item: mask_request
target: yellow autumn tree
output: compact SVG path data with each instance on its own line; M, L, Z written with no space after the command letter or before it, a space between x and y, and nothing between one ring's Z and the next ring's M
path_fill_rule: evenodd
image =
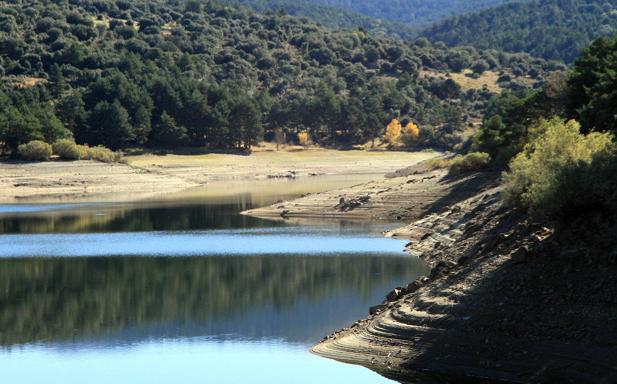
M298 141L300 145L305 146L305 147L309 145L310 141L309 135L308 132L299 132L298 135Z
M416 142L419 137L420 133L420 129L419 128L416 124L411 121L406 125L405 130L405 135L411 140Z
M393 118L391 122L387 126L385 132L385 140L391 145L397 144L401 136L401 131L402 127L401 124L397 118Z
M406 147L410 147L418 143L419 138L420 134L420 130L418 126L411 121L405 126L402 138L402 142Z

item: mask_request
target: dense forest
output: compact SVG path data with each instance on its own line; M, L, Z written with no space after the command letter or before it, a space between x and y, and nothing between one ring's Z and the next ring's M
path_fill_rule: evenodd
M470 45L483 49L489 48L513 52L526 52L534 56L552 60L562 60L569 63L579 56L587 45L597 37L614 35L617 31L617 0L540 0L529 3L510 4L468 15L463 15L438 23L424 31L423 35L435 42L442 41L450 46L461 45Z
M392 20L383 20L364 15L344 8L337 8L332 6L324 5L308 1L288 0L223 0L225 3L244 6L261 13L274 12L300 17L305 17L311 21L333 29L340 29L353 30L360 29L372 35L386 37L396 37L402 39L413 39L419 36L419 30L403 23L403 22Z
M452 146L470 117L478 116L492 93L485 89L462 89L453 79L426 75L432 73L459 72L469 67L478 74L489 69L503 74L505 78L524 76L540 81L546 72L554 70L554 65L526 55L514 55L464 48L447 49L443 44L432 45L425 39L409 42L371 37L358 30L335 32L293 17L276 14L262 15L223 5L216 1L160 2L156 1L94 0L77 2L61 1L18 1L0 6L0 41L2 88L0 95L0 139L5 151L13 152L19 144L35 139L53 142L59 138L73 136L78 143L101 144L115 149L133 146L235 148L248 149L265 135L282 129L290 142L296 140L301 131L315 143L339 146L365 142L381 135L387 123L394 117L417 123L421 128L420 145ZM520 88L520 82L506 83Z
M435 21L462 14L513 2L528 1L526 0L434 0L430 1L422 0L390 0L386 1L376 0L365 0L361 1L347 0L301 0L296 3L323 5L338 9L350 11L374 18L391 21L403 22L413 28L417 28L429 25ZM241 0L246 3L276 4L277 0Z

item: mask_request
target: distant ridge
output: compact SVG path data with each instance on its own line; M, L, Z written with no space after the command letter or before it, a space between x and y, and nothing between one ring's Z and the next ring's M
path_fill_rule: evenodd
M617 31L617 0L541 0L528 3L510 4L472 14L455 17L437 24L425 30L422 34L433 42L441 41L450 46L461 45L470 45L484 49L490 48L512 52L524 52L549 60L562 60L569 63L578 57L590 41L598 37L614 35Z
M326 26L344 28L360 25L366 27L377 21L373 19L380 19L383 24L382 28L386 31L400 28L397 23L404 24L408 28L417 30L426 27L434 22L465 13L476 11L514 2L519 2L528 0L392 0L385 1L377 0L364 0L360 1L344 0L229 0L228 2L242 4L260 12L267 10L283 10L295 16L304 16ZM407 36L406 31L403 36Z

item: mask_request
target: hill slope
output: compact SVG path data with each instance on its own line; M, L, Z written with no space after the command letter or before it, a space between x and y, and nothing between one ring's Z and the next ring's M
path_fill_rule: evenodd
M611 35L617 32L617 0L542 0L521 4L510 4L473 14L459 16L439 23L425 30L422 34L432 41L442 41L450 46L459 45L472 45L478 48L488 48L514 52L526 52L534 56L555 60L561 60L571 63L594 38Z
M225 0L225 2L234 5L241 5L260 13L275 12L279 12L288 14L292 16L304 17L314 22L333 29L344 29L351 30L362 29L376 36L382 36L397 37L403 39L412 39L418 36L420 30L407 25L402 22L392 20L384 21L346 9L299 0Z
M336 8L348 10L368 16L385 20L394 20L403 22L413 27L425 26L435 21L456 15L488 8L518 0L432 0L428 1L424 0L391 0L387 1L377 0L365 0L361 1L345 0L303 0L301 1L314 4L325 5Z
M413 120L420 124L422 135L418 144L452 145L470 117L478 115L491 92L481 89L463 89L445 74L474 67L520 76L532 75L538 80L549 66L523 55L499 55L467 49L449 49L426 42L408 43L370 37L359 31L335 32L296 18L274 14L261 15L211 2L190 1L173 5L160 1L98 1L72 3L56 3L17 1L0 7L1 26L0 41L2 88L0 95L0 141L5 150L14 151L18 144L34 139L52 140L72 134L78 141L118 148L139 145L172 147L188 145L215 148L249 148L266 133L282 128L289 141L297 140L298 132L306 132L314 142L341 145L360 143L380 136L386 124L394 117Z

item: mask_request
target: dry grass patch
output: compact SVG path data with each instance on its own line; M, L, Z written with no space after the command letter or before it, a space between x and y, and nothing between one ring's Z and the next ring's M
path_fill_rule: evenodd
M44 84L48 82L45 78L32 77L24 76L18 77L6 77L2 79L12 88L24 89L33 87L39 84Z
M472 89L480 90L486 87L491 93L499 93L503 90L498 84L499 74L493 71L485 71L477 78L473 78L469 76L474 72L468 69L460 73L450 73L450 77L465 91Z
M109 29L110 25L110 17L106 16L102 16L100 19L94 16L92 16L91 19L93 23L95 26L102 25L108 29Z
M430 70L421 71L421 76L445 79L449 77L457 83L463 91L471 90L469 89L481 90L485 88L494 93L501 93L504 89L498 85L498 81L500 74L493 71L486 71L479 75L475 78L470 76L474 72L469 69L465 69L463 72L459 73L452 72L447 74ZM512 80L526 85L532 87L537 81L529 77L517 77L510 74Z
M161 28L161 35L167 37L171 36L172 34L173 29L177 27L177 23L174 21L164 24Z

